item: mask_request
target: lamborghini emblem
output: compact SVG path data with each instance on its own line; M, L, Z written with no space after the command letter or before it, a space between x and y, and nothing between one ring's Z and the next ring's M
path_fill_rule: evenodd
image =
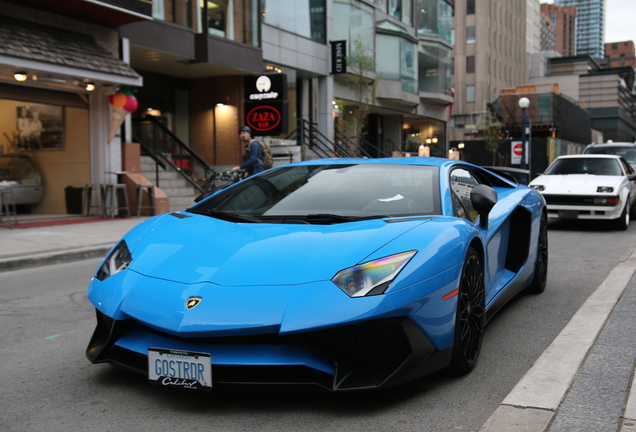
M200 297L191 297L186 301L186 305L185 305L187 310L190 310L197 306L202 300L202 298Z

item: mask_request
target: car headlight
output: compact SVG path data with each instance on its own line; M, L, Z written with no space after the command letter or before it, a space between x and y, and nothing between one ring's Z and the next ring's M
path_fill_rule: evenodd
M613 187L605 186L598 186L597 189L597 193L611 193L615 190L614 189Z
M96 273L96 278L101 281L127 268L132 261L132 257L125 241L123 239L112 251L106 258Z
M529 186L535 189L540 192L545 190L545 186L543 185L531 185Z
M332 280L338 287L351 297L361 297L369 295L373 295L382 294L388 286L409 261L416 253L416 251L408 251L364 263L342 270L336 274Z

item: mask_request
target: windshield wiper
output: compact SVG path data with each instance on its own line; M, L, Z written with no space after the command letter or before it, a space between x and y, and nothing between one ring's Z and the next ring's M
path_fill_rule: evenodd
M263 221L257 218L246 216L239 215L237 214L219 211L206 211L189 209L186 211L193 213L211 217L231 222L242 222L259 223Z

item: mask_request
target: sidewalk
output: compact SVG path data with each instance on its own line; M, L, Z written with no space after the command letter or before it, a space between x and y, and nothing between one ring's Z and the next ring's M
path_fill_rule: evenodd
M616 266L572 318L566 326L509 394L479 431L484 432L636 432L636 386L634 382L634 372L636 357L636 291L636 250L630 257Z
M27 228L20 227L11 229L0 226L0 272L24 268L92 258L103 257L126 232L148 217L132 218L94 219L87 218L74 220L82 223L61 224L60 220L48 222L52 225ZM29 226L27 221L21 226Z
M629 258L617 265L515 387L482 427L479 432L636 432L636 385L634 379L634 370L636 355L636 251ZM9 229L0 227L0 272L18 269L105 256L108 250L130 229L148 217L136 218L83 221L79 223Z

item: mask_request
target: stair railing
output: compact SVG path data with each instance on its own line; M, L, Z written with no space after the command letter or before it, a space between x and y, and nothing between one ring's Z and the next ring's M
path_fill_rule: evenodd
M145 116L144 118L133 121L133 134L149 155L154 156L153 161L162 160L165 166L178 173L199 191L203 192L209 179L217 173L197 154L188 146L184 143L157 118L153 116ZM157 168L157 184L159 177Z

